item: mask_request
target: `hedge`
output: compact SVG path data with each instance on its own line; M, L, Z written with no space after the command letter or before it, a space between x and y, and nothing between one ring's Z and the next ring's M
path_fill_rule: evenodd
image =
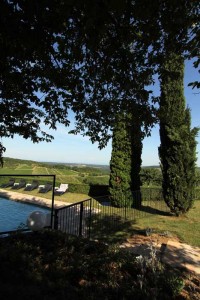
M90 186L85 184L76 184L70 183L68 188L68 192L75 193L85 194L89 194L90 188Z
M141 187L142 201L155 200L163 200L162 189L158 187Z
M103 185L75 184L69 184L69 189L68 191L72 193L81 193L86 194L90 196L104 196L109 194L109 186L107 185ZM162 191L162 189L158 187L141 187L142 201L155 200L163 200ZM196 200L200 200L200 188L196 188L195 190L195 194L194 199Z
M95 185L77 184L69 184L69 188L68 191L72 193L79 193L86 194L90 196L101 196L108 195L108 185Z

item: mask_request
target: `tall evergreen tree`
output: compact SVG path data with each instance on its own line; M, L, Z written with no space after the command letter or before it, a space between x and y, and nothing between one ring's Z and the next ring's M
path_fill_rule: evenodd
M130 123L128 132L130 137L131 143L131 191L137 191L140 193L141 180L140 179L140 174L142 162L142 150L143 146L142 142L145 135L143 131L142 124L143 126L142 117L143 110L144 108L140 105L134 105L133 109L130 115Z
M110 165L110 183L109 181L110 188L111 200L113 205L120 207L130 206L132 197L130 188L131 184L131 142L127 124L130 122L128 114L125 112L121 112L123 113L117 115L115 125L113 130L112 145L112 151Z
M197 127L191 130L190 112L185 103L183 82L184 78L184 61L181 55L172 51L168 51L162 66L160 77L161 81L160 114L160 134L161 144L159 148L159 152L163 177L163 193L165 202L176 215L187 212L191 208L193 201L193 197L195 177L196 146L195 137L198 131Z
M3 153L5 150L5 148L1 142L0 145L0 164L3 168Z
M130 110L117 115L117 116L113 132L112 149L110 168L111 171L110 176L110 193L112 197L112 201L114 205L119 206L132 206L136 207L140 206L141 202L140 187L141 186L140 175L142 160L142 141L145 135L142 119L144 113L143 109L144 109L141 105L132 103Z
M194 21L193 2L186 0L181 0L181 2L177 1L163 1L160 9L161 19L160 17L163 34L163 50L160 68L160 82L161 86L160 107L160 135L161 143L159 151L163 176L163 195L165 201L172 211L177 215L187 212L191 208L193 201L193 197L195 178L196 146L195 138L198 131L197 128L191 129L191 122L190 111L186 106L186 102L184 96L184 59L188 37L192 25ZM194 7L196 8L195 2Z

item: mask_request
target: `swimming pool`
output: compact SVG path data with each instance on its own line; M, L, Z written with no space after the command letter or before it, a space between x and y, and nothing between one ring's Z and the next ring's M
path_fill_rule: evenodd
M31 212L36 211L40 211L44 213L49 213L52 211L48 208L46 208L39 206L15 201L0 197L0 232L13 231L25 226L26 225L26 221Z

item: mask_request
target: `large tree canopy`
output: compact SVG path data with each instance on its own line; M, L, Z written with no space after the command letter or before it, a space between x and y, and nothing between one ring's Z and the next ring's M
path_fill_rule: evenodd
M0 72L0 137L12 137L16 132L26 138L30 138L35 142L42 140L50 141L53 137L42 131L40 126L42 122L55 130L57 122L69 125L68 109L72 108L76 115L77 125L76 131L86 131L93 141L98 141L103 147L110 136L109 128L113 126L114 116L117 112L127 106L128 101L143 102L147 92L144 87L152 82L152 76L157 70L160 54L163 48L163 30L160 20L161 11L166 12L163 16L167 19L169 17L164 3L173 2L172 0L161 1L157 0L151 3L147 0L123 1L92 1L86 0L66 1L52 0L46 1L2 0L0 14L0 47L1 51ZM198 32L195 28L192 32L192 37L188 35L198 19L199 1L182 0L180 4L176 1L175 5L186 5L188 10L187 18L183 20L180 14L177 20L186 28L188 33L182 45L186 54L190 53L191 57L197 57L197 52L193 48L197 49L198 44L197 40ZM147 120L146 126L150 126L151 120ZM176 30L170 27L171 31Z
M50 141L53 137L40 129L41 122L55 130L57 121L68 126L68 111L70 107L75 111L77 122L77 130L82 130L87 124L88 133L93 141L97 141L104 146L110 136L108 131L114 119L114 112L121 109L121 105L128 96L135 100L146 98L141 94L146 93L143 86L151 82L149 67L144 55L148 49L147 45L141 43L143 38L134 21L131 11L131 2L118 1L117 5L112 1L96 1L92 4L88 1L26 1L22 0L16 1L3 0L0 15L1 24L0 41L1 56L0 77L0 137L12 137L17 133L36 142L43 140ZM136 37L140 44L134 42ZM140 53L135 51L139 47ZM137 78L135 73L137 68Z
M0 89L0 103L1 119L0 136L13 136L16 132L26 138L30 137L35 142L45 139L49 141L52 137L40 130L40 125L41 121L55 129L56 122L68 123L66 118L68 105L61 98L62 89L60 89L59 82L60 68L57 67L55 55L55 36L60 33L65 25L64 20L69 18L70 8L66 6L62 8L63 4L56 1L6 1L1 1L0 20L1 24L0 41L1 56ZM62 18L62 9L65 11L65 18ZM66 88L69 88L66 83Z

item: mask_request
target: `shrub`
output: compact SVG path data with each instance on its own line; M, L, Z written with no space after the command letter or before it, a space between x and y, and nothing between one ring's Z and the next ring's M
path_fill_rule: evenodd
M82 239L64 234L58 231L45 230L40 232L14 235L0 241L0 271L4 276L0 277L1 295L5 300L9 296L13 299L32 299L36 297L39 299L83 299L93 299L97 300L104 299L150 299L170 299L180 291L182 286L182 280L177 276L171 276L169 280L164 281L165 275L165 270L156 255L156 250L150 244L150 253L149 257L145 257L141 256L137 257L132 253L114 245L109 246L104 243Z
M133 203L133 197L131 192L127 191L126 193L124 192L121 189L117 190L117 189L112 191L111 202L113 206L120 207L131 207Z
M145 187L141 187L142 199L142 201L155 200L163 200L162 189L163 188L151 187L152 188Z
M108 185L96 185L78 184L69 184L69 192L74 193L79 193L86 194L90 196L104 196L109 194L108 187Z
M88 194L89 194L90 188L90 186L85 184L71 184L73 183L69 184L69 188L68 191L72 193Z
M171 273L164 277L164 289L173 297L174 297L178 296L181 292L184 286L184 282L182 278L181 278L177 275L175 273Z
M87 177L82 181L86 184L93 185L107 185L109 181L109 180L108 176L89 176Z

